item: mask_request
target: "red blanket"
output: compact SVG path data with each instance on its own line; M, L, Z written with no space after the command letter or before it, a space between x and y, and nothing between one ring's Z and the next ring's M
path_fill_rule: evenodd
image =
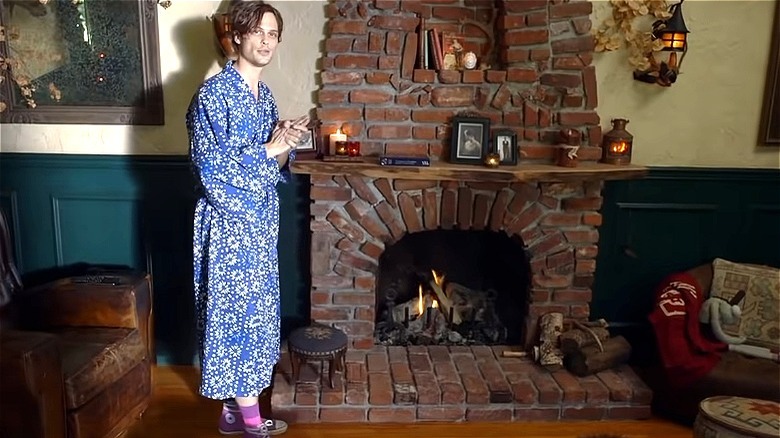
M656 292L655 307L649 318L655 332L659 353L670 383L677 387L685 387L708 374L719 361L722 352L727 350L727 345L707 337L702 332L698 318L704 299L701 288L695 279L687 273L677 273L671 275L661 282Z

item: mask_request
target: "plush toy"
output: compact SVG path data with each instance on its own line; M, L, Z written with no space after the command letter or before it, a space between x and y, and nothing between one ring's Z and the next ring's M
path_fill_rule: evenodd
M742 336L736 337L723 333L722 324L734 324L741 315L741 308L736 304L731 304L730 302L718 297L710 297L704 301L699 314L699 322L710 325L715 336L720 341L729 344L741 344L745 342L746 338Z

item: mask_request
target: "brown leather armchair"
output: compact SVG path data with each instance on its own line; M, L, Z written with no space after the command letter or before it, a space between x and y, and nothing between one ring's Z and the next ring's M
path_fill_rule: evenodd
M0 430L4 438L105 438L119 436L145 411L151 397L151 366L153 362L152 327L152 289L149 275L125 271L103 272L98 275L69 277L32 288L24 289L12 257L10 236L5 217L0 210Z

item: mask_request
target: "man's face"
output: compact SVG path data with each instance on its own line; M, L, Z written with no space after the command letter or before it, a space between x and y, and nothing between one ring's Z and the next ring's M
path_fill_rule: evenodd
M271 12L263 14L259 26L246 34L242 36L237 36L235 41L238 45L239 57L256 67L264 67L270 63L278 43L279 34L277 20Z

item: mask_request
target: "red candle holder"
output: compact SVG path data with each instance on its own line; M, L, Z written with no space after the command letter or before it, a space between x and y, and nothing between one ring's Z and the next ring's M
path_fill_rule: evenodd
M360 156L360 142L356 141L349 141L347 145L347 149L349 157L355 157Z

